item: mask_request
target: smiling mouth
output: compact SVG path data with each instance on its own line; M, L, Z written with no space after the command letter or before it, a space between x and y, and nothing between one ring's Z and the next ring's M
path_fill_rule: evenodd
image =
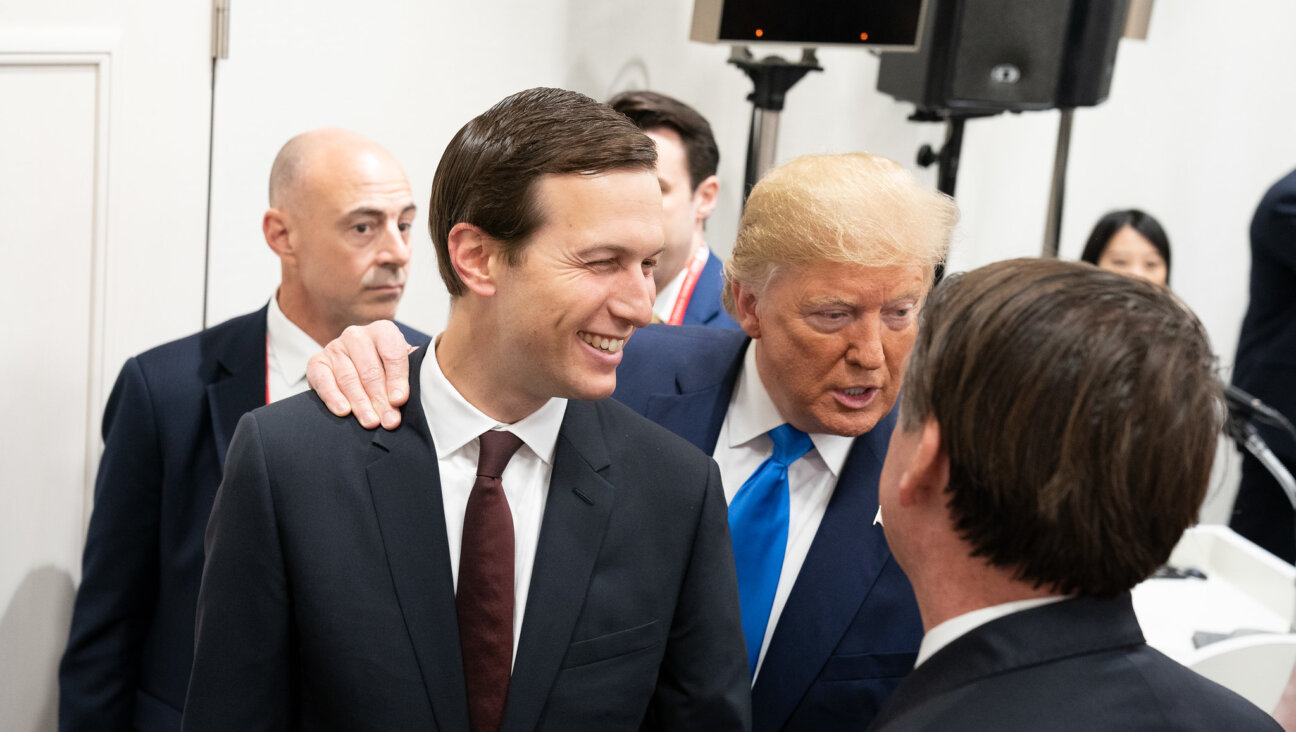
M611 338L581 331L582 332L578 332L578 337L587 344L594 348L607 353L618 353L623 347L628 338Z

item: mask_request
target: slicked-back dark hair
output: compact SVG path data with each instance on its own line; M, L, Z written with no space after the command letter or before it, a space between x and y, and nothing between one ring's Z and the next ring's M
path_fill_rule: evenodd
M1162 226L1153 216L1139 209L1110 211L1098 220L1090 234L1081 255L1080 260L1096 266L1111 239L1119 230L1128 225L1151 243L1161 256L1166 265L1166 284L1169 284L1171 264L1171 250L1168 238Z
M1071 261L1019 259L1001 262L948 278L933 291L924 307L901 398L902 429L915 430L930 416L937 422L949 460L948 506L956 529L976 555L1013 572L1016 579L1067 594L1108 597L1131 588L1164 563L1185 529L1195 521L1207 487L1223 413L1222 392L1208 338L1199 320L1166 288Z
M642 90L620 93L608 101L609 106L628 117L639 128L646 131L662 127L672 129L679 135L684 148L690 181L690 190L695 191L702 181L716 173L719 160L718 148L708 121L693 108L676 99L657 92Z
M653 171L656 163L655 144L624 116L582 94L555 88L532 88L507 97L460 128L443 153L433 181L429 215L429 231L436 250L441 275L451 295L456 298L467 291L448 257L448 234L457 223L471 223L502 244L505 258L511 265L520 262L528 238L543 222L543 212L536 198L536 184L545 175L596 174L625 169Z

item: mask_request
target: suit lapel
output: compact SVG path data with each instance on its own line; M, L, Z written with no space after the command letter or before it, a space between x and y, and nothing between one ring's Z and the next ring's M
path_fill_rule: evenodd
M720 382L716 383L705 376L714 373L713 369L682 372L676 375L675 393L657 394L649 397L644 412L644 416L674 433L709 455L713 454L743 361L750 339L739 349Z
M868 433L856 438L819 527L777 625L753 689L753 716L764 721L759 728L779 729L789 717L840 642L891 555L881 528L871 524L878 507L878 478L895 417L895 409ZM843 556L851 559L851 572L840 571Z
M571 401L568 405L556 445L553 466L519 644L502 725L503 730L531 730L539 717L572 638L614 501L615 489L605 478L610 462L594 403Z
M243 414L265 404L266 372L266 307L247 316L247 322L202 345L203 353L202 369L207 383L206 389L218 465L223 466L229 444L239 420Z
M453 583L436 455L420 399L419 368L428 349L424 347L410 357L411 396L403 410L403 425L395 431L375 430L372 449L373 460L366 466L369 485L396 593L438 726L442 729L468 729L468 720L462 658L459 644Z

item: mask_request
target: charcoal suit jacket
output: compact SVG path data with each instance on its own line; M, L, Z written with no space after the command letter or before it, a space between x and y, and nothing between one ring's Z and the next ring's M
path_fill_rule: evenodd
M76 599L68 645L60 665L59 724L61 730L173 732L179 729L193 651L195 611L203 562L203 535L221 477L226 451L240 416L266 402L266 311L265 307L187 337L155 348L125 362L107 404L103 421L104 451L100 462L83 562L83 577ZM410 342L424 344L429 337L397 323Z
M468 712L436 452L420 399L419 375L426 347L410 357L411 393L399 429L367 431L351 417L335 418L313 394L299 395L245 415L231 443L226 473L211 516L198 614L195 657L184 718L184 730L467 730ZM587 402L569 401L557 440L529 592L501 730L743 730L749 726L748 676L723 492L713 460L612 400Z
M976 628L933 654L899 686L869 732L908 732L958 730L968 732L1089 732L1093 730L1118 730L1134 732L1279 732L1280 727L1271 717L1241 697L1179 664L1146 645L1133 610L1128 592L1113 599L1073 599L1014 613Z

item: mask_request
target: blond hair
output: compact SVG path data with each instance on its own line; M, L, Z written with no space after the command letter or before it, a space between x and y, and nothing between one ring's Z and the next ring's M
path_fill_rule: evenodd
M924 188L901 166L892 160L867 153L802 156L771 170L755 185L746 203L731 258L725 264L726 287L723 295L725 308L736 317L731 285L736 282L759 293L777 267L831 262L876 267L899 265L921 265L930 277L936 265L944 261L959 214L953 199L941 193Z

